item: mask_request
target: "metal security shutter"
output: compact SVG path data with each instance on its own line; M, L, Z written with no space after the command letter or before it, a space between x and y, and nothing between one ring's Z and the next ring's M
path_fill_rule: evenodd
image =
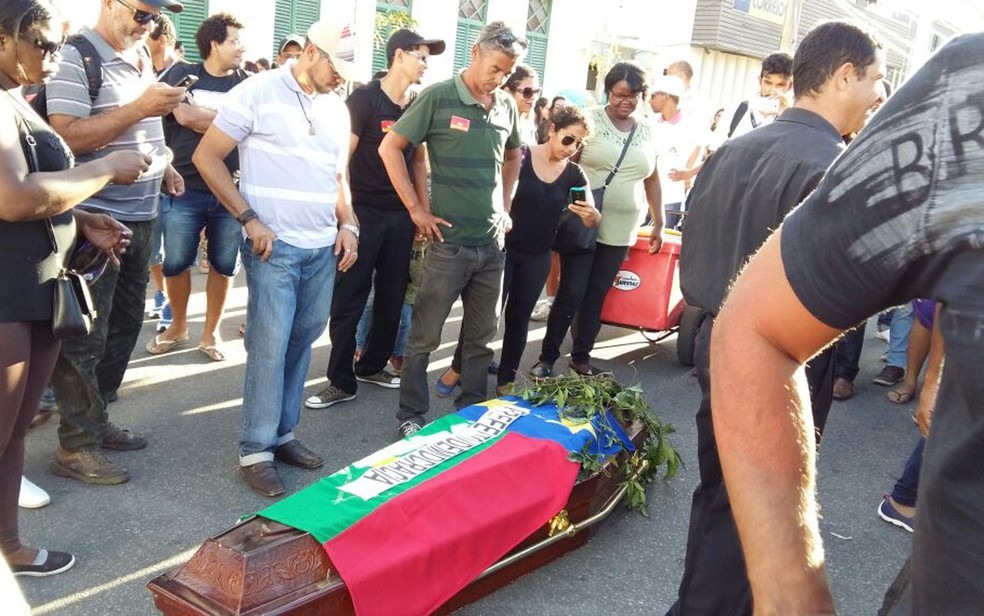
M274 36L272 57L276 58L279 51L276 46L282 38L294 32L303 36L311 25L320 18L320 0L276 0L276 8L274 28Z
M182 0L183 10L179 13L168 13L174 23L178 38L184 45L186 60L198 63L201 59L195 39L196 34L200 25L208 15L208 0Z
M551 0L529 0L529 5L526 35L528 46L525 62L535 69L539 77L539 83L543 84L545 77L545 64L548 41Z
M410 17L411 9L411 0L392 0L388 1L378 0L376 9L372 67L372 74L387 69L386 45L392 32L404 27L415 27L415 21Z
M471 56L471 49L486 21L487 11L487 2L483 0L459 0L459 18L457 23L454 56L454 72L457 72L470 64Z

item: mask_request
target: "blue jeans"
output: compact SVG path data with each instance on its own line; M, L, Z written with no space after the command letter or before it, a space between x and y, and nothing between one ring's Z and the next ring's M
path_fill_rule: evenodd
M415 299L410 336L405 353L401 379L398 419L420 421L429 408L428 367L430 353L440 345L444 326L453 304L460 295L463 305L461 332L462 359L461 392L455 401L455 407L460 408L488 399L488 366L494 355L489 345L497 330L505 253L493 243L475 247L468 247L445 243L434 243L427 249L420 286Z
M163 272L166 277L172 277L182 273L192 266L198 254L201 233L204 228L208 241L208 260L211 266L224 276L230 277L236 274L239 264L239 250L243 240L241 225L221 204L212 193L187 190L185 194L162 201L161 208L161 217L164 239L164 265Z
M925 443L925 438L920 438L916 446L907 461L902 474L897 481L890 496L898 503L905 506L916 507L920 473Z
M392 356L403 357L409 336L413 308L413 304L404 303L401 310L399 326ZM356 348L361 353L365 349L368 336L372 323L374 293L371 291L364 310L357 327L356 334Z
M911 302L896 308L891 322L889 346L887 354L887 365L905 369L907 363L907 353L909 337L914 317L913 309Z
M245 466L273 459L273 448L294 439L293 430L299 421L303 390L311 359L311 345L325 330L329 315L336 265L333 245L316 249L302 249L276 240L270 258L265 262L252 253L252 242L248 240L243 244L242 253L248 284L247 327L245 342L247 355L243 401L242 438L240 444L240 465Z

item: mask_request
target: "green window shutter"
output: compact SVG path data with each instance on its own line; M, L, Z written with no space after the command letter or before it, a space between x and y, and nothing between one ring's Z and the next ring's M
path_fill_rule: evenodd
M547 36L542 34L536 34L527 32L527 37L528 47L525 62L534 68L539 78L539 83L543 83L544 79L546 54L547 48Z
M178 38L184 45L186 60L198 63L201 59L195 39L196 34L200 25L208 15L208 0L182 0L183 10L179 13L169 13L176 29Z
M283 38L289 34L296 33L303 36L311 25L320 18L320 0L276 0L274 28L274 36L272 57L274 61L280 51L276 47Z
M477 39L480 32L484 26L480 23L459 19L457 26L455 44L454 67L454 72L456 73L470 64L471 58L471 49Z
M387 69L386 45L391 34L398 29L406 27L416 28L416 22L411 18L410 0L405 0L400 4L378 1L375 18L375 29L372 62L372 74Z

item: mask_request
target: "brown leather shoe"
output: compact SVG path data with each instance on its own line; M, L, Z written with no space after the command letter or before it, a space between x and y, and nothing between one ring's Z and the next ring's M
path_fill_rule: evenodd
M106 449L124 451L130 451L142 449L146 447L148 443L146 438L127 429L123 429L110 422L107 425L102 435L102 447Z
M252 489L263 496L274 497L282 495L285 491L284 486L276 470L272 461L263 461L249 466L240 466L240 473Z
M836 400L843 401L851 398L854 394L854 386L852 381L842 377L838 377L834 380L832 397Z
M301 444L299 440L295 439L275 448L274 453L276 459L293 466L308 469L315 469L324 465L324 459L313 451Z
M85 449L75 452L59 447L56 451L54 460L50 463L50 470L56 475L71 478L88 484L103 485L113 485L127 482L130 478L129 473L111 460L99 449Z

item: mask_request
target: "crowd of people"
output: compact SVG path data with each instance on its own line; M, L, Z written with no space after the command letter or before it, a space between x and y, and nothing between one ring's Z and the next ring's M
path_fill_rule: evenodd
M428 366L455 301L464 311L452 365L432 385L460 408L489 398L488 373L497 374L497 396L517 381L532 319L545 318L546 332L530 378L552 378L570 332L570 370L587 378L609 373L591 362L605 297L645 222L651 255L660 252L664 229L684 229L680 282L688 304L704 310L694 353L702 398L697 418L700 483L694 493L683 578L671 613L736 613L832 610L816 528L814 457L832 401L851 397L858 350L845 349L847 370L838 370L831 339L869 315L918 297L940 300L916 304L906 369L889 364L877 378L901 404L915 397L922 363L930 361L916 419L923 435L879 516L916 534L910 589L891 600L899 610L971 605L984 594L975 566L984 550L980 521L981 392L969 369L979 357L979 279L981 132L979 105L981 35L964 37L948 46L886 103L884 52L870 33L841 21L816 26L791 56L777 52L764 59L756 95L713 114L692 86L692 65L675 61L655 78L631 61L616 62L603 78L603 105L582 109L561 97L542 98L538 74L521 60L528 44L502 21L484 26L462 72L420 90L430 57L446 52L445 41L400 28L387 39L387 70L343 96L343 86L358 82L355 32L343 17L328 16L281 42L273 68L264 59L246 69L239 20L225 12L203 19L195 40L202 62L184 62L165 10L182 10L176 0L103 1L95 25L70 38L49 0L12 0L0 7L0 231L4 287L0 310L0 548L14 575L53 576L75 564L70 553L26 547L18 535L17 504L47 502L42 490L22 478L26 434L50 382L60 422L51 472L89 484L120 484L131 478L104 450L141 450L148 439L108 419L140 331L150 279L159 326L145 352L159 356L188 343L192 266L207 263L205 321L196 347L210 362L226 359L218 329L233 277L244 268L248 293L239 470L249 488L271 498L287 491L275 463L317 470L326 460L294 434L303 408L324 408L356 399L359 383L399 390L394 433L410 438L426 424L431 401ZM97 314L89 334L56 338L52 328L56 282L77 255L74 244L90 244L106 261L88 286ZM331 342L326 387L304 398L312 345L327 327ZM498 363L490 347L502 313L506 324ZM571 226L588 244L560 243L561 229ZM916 160L900 163L900 142L915 144ZM939 85L951 72L965 79Z

